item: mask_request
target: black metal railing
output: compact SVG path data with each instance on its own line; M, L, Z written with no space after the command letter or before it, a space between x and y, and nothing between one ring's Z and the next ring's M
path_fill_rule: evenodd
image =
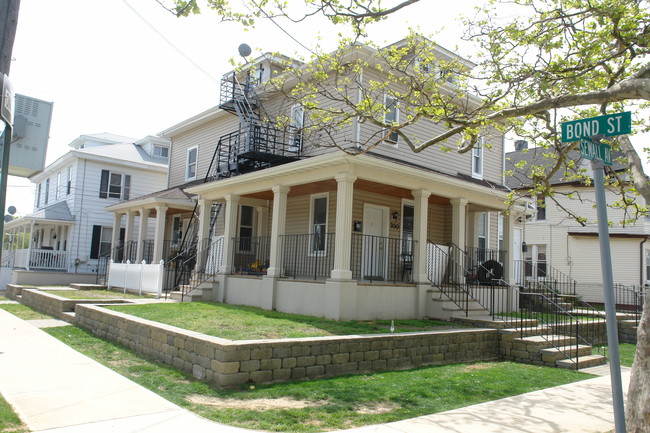
M270 236L259 236L257 237L245 237L233 238L232 273L240 275L265 275L269 266L270 252Z
M181 301L204 283L215 277L220 272L223 258L223 237L219 237L213 240L204 239L194 244L192 248L187 250L182 254L179 253L174 259L165 264L165 285L164 289L167 293L174 290L181 291Z
M250 92L254 86L258 84L254 77L249 74L246 75L244 79L245 83L241 83L234 71L224 75L221 80L220 91L220 104L226 104L231 101L244 99L248 97Z
M308 280L323 280L330 278L334 265L335 233L323 233L321 234L306 234L284 235L280 237L281 241L282 251L280 263L281 273L281 277L288 278Z
M413 252L417 242L411 239L395 238L367 235L352 233L351 264L352 278L359 281L374 282L410 282L413 262Z
M564 297L575 297L577 284L576 280L549 265L545 262L534 263L528 260L513 260L515 281L520 281L527 286L529 291L535 290Z
M626 314L629 320L635 320L635 325L639 325L641 315L643 310L647 292L647 287L643 286L628 286L620 284L615 284L615 299L616 311Z

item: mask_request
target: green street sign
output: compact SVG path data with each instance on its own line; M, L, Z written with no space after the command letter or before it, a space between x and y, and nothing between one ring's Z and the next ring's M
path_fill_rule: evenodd
M597 135L613 136L627 134L631 133L631 112L618 113L565 122L561 123L561 134L563 143L578 141L582 138L591 137Z
M611 149L609 145L602 143L597 143L589 139L580 139L580 143L579 147L581 156L586 159L593 160L601 160L605 164L610 166L612 165L611 154Z

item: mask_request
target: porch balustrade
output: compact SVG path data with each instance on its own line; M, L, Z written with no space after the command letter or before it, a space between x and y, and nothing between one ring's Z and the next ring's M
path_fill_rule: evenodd
M245 237L233 238L233 261L234 273L242 275L264 275L269 266L270 254L270 246L271 236L262 236L260 237Z
M67 270L68 258L69 255L67 251L61 251L45 249L32 249L30 255L30 250L22 249L12 253L13 259L13 263L11 263L14 268L21 268L37 270L52 270L63 271Z
M355 280L370 282L390 282L395 283L410 282L413 262L413 253L417 241L411 239L395 238L358 234L352 234L351 272Z
M322 234L307 234L287 235L281 236L282 247L281 270L282 268L281 277L308 280L323 280L330 278L331 272L334 267L334 257L335 233L324 233Z

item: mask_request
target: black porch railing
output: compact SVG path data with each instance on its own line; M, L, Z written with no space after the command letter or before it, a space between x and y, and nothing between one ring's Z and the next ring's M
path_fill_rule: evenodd
M190 247L178 252L176 255L165 263L165 277L163 290L167 293L178 289L181 293L181 301L186 296L219 273L221 269L223 254L223 237L219 237L213 240L205 239L195 243Z
M308 234L286 235L281 236L282 253L281 264L281 277L288 278L308 280L324 280L331 277L331 272L334 267L335 233L326 233L324 234Z
M411 239L393 238L352 233L351 264L352 278L360 281L375 282L407 283L412 281L413 252L417 242Z
M269 266L270 252L270 236L264 236L260 237L247 237L233 238L233 256L232 260L233 268L233 273L240 275L264 275Z
M637 326L639 325L641 314L642 314L647 293L647 287L643 286L628 286L620 284L615 284L615 297L616 311L631 316Z
M528 291L538 291L557 296L568 297L576 297L576 292L577 282L572 278L544 262L534 263L528 260L513 260L515 281L519 281L520 285L525 285Z

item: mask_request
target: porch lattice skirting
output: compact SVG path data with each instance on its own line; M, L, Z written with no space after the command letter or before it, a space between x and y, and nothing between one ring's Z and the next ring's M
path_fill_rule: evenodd
M158 360L193 375L199 379L223 387L232 387L247 383L281 382L291 380L414 368L422 366L478 361L496 360L499 356L499 331L490 329L466 329L413 333L387 334L360 336L340 336L292 339L232 341L206 335L150 321L91 305L77 305L75 323L101 337L114 341L148 357Z

